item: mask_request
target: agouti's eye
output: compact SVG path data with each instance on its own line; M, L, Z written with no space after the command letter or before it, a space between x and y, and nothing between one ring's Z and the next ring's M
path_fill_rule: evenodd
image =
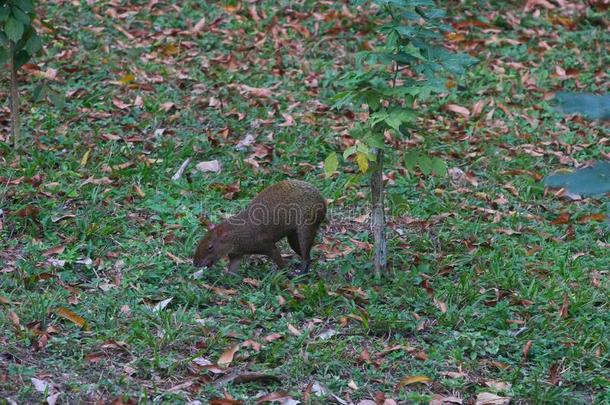
M208 251L210 251L210 253L213 249L213 246L211 245L209 246L208 247Z

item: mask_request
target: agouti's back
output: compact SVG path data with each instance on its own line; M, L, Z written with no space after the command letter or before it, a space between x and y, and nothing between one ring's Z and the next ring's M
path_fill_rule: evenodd
M270 186L257 195L243 211L218 225L200 242L195 255L195 265L210 266L222 256L229 255L230 261L229 270L235 270L241 257L246 254L264 254L272 257L279 267L283 267L283 262L275 243L285 237L294 251L303 258L303 270L308 270L310 261L310 252L317 231L326 214L326 203L320 192L312 185L306 182L297 180L285 180Z

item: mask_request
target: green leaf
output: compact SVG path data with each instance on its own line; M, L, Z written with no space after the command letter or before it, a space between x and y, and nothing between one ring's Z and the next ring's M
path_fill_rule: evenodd
M0 4L0 22L3 22L7 20L10 14L10 9L8 5L6 4Z
M13 6L11 9L13 16L19 21L26 26L30 25L31 21L28 15L21 10L20 8Z
M0 47L0 67L6 63L10 60L10 52L7 48L3 47Z
M336 153L332 151L332 153L328 155L326 159L324 161L324 168L325 174L328 178L329 177L337 170L338 166L338 158Z
M357 147L355 144L354 146L348 147L343 153L343 158L346 159L357 152Z
M432 173L437 176L442 177L444 177L447 173L447 169L446 162L443 160L437 157L436 157L432 159Z
M368 135L364 137L364 142L372 147L378 148L381 149L385 148L385 144L383 134L377 133L369 133Z
M57 109L63 109L65 105L65 97L64 95L54 91L49 90L48 88L48 95L51 101Z
M30 57L29 53L27 51L23 50L19 50L15 55L15 64L17 69L29 61Z
M47 88L46 84L43 82L41 84L37 85L34 89L32 93L32 95L34 102L37 102L46 97L47 93Z
M34 4L32 0L19 0L19 5L18 5L20 9L27 13L32 13L35 11L34 8Z
M24 46L27 51L30 55L33 55L37 53L42 47L42 42L39 36L35 33L34 32L27 41Z
M15 44L22 36L24 31L24 27L22 23L15 19L16 18L9 17L5 24L5 32L8 38Z
M418 162L420 170L421 170L423 174L427 176L430 175L433 169L433 164L432 159L426 156L420 156L419 162Z
M412 110L404 108L397 108L392 110L388 116L384 120L388 126L398 131L402 123L412 122L416 119L416 115Z
M420 158L420 154L415 151L411 151L404 155L404 163L407 170L412 172L417 165Z

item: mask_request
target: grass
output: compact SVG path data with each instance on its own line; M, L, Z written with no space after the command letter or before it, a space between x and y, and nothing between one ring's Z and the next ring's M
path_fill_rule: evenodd
M544 94L556 89L604 91L608 86L607 18L596 8L541 11L539 16L507 4L466 2L452 10L452 21L467 21L474 6L493 30L466 24L459 30L465 38L448 44L476 55L480 61L445 98L421 107L421 133L400 143L388 160L388 191L407 207L391 219L389 246L392 275L377 281L371 274L368 227L358 217L367 211L366 184L347 172L326 180L319 164L332 151L343 151L353 115L322 107L336 91L335 80L366 40L375 43L375 31L366 31L368 13L346 14L339 5L306 2L279 4L271 2L199 6L197 2L111 5L66 3L41 6L40 14L55 27L47 35L47 54L37 60L42 70L57 69L59 78L49 84L69 94L63 109L29 99L40 79L25 74L21 82L25 139L23 154L0 146L1 253L0 304L0 396L22 403L43 401L30 378L50 381L65 403L121 400L175 402L231 397L251 404L259 394L281 391L308 403L328 403L311 390L315 382L331 393L355 403L380 393L401 403L428 403L435 395L460 397L470 404L482 391L512 398L513 403L610 403L609 351L610 346L608 226L586 215L607 212L607 200L591 198L572 202L541 187L539 176L599 158L607 151L607 125L556 115ZM251 257L236 275L225 274L220 265L194 281L190 257L203 231L201 217L215 221L236 211L265 186L286 177L304 178L318 186L331 202L331 216L315 251L314 273L297 279L274 271L269 261ZM431 177L404 169L403 155L413 149L431 152L465 173L461 178ZM194 163L218 159L223 167L219 174L190 172L177 182L170 179L182 162L190 156ZM227 348L245 342L224 372L193 362L201 357L214 365ZM453 102L471 109L479 99L485 103L481 115L465 119L445 111L442 105ZM402 378L427 375L432 382L395 388ZM255 371L276 379L242 382L233 377ZM85 319L87 327L57 315L62 306ZM242 86L273 89L269 97L254 97ZM257 138L245 151L234 147L248 133ZM204 16L206 22L200 35L185 33ZM8 125L8 108L3 106L0 124ZM171 298L166 307L155 312L155 304ZM39 215L26 215L25 207L37 207ZM3 96L9 85L3 74Z

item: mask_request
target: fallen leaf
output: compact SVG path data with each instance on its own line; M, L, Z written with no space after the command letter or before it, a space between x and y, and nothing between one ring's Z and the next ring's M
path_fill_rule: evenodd
M214 398L209 401L209 405L241 405L244 403L241 401L232 399L224 398Z
M32 377L31 381L33 385L36 390L37 391L44 394L50 394L52 389L52 384L44 380Z
M563 212L555 219L551 221L551 224L555 225L562 224L566 224L570 222L570 217L569 213L565 212Z
M197 34L201 32L205 26L206 22L206 19L204 15L195 25L194 25L190 31L193 34Z
M225 368L229 366L233 360L235 353L239 350L240 346L239 344L233 346L225 351L219 358L217 362L218 366Z
M133 74L129 73L120 78L119 81L120 84L125 85L130 83L134 81L135 80L135 76Z
M46 401L48 405L55 405L61 393L59 392L56 393L51 395L49 395L46 399Z
M596 213L594 214L590 214L580 217L578 220L579 223L585 223L593 221L602 222L606 220L607 219L609 219L607 215L603 213Z
M91 148L87 150L81 159L80 164L80 166L85 167L88 162L92 150Z
M59 316L70 321L78 326L84 330L88 330L90 329L88 325L86 320L72 311L64 307L59 307L55 309L55 313Z
M448 310L447 304L444 302L435 298L436 299L433 299L435 305L442 313L446 313Z
M65 245L59 245L52 248L48 249L41 254L44 256L50 256L59 254L63 253L65 249Z
M510 383L499 381L490 380L485 382L485 385L498 391L504 391L509 390L512 386Z
M476 402L475 405L506 405L510 403L510 398L506 397L501 397L497 395L490 393L483 392L478 394L476 398Z
M152 308L152 312L157 313L164 309L173 299L173 297L170 297L170 298L163 300L159 302Z
M38 207L31 205L27 205L27 206L17 211L11 212L10 215L19 217L24 218L37 218L39 213L40 213L40 209Z
M163 111L168 112L173 108L175 108L175 104L172 102L165 102L167 103L162 103L161 106L160 106Z
M559 316L564 319L567 318L568 314L569 306L569 299L567 294L565 293L564 292L563 298L563 302L559 312Z
M202 287L212 291L217 294L223 296L229 296L234 295L238 292L237 291L233 289L225 289L220 287L216 287L204 283L200 284Z
M280 339L284 336L278 333L273 333L268 335L263 338L266 342L272 342L276 340Z
M9 318L14 327L18 329L21 329L20 320L17 314L13 311L9 311L8 316L9 314Z
M429 403L429 405L440 405L459 404L463 404L463 399L452 396L444 396L436 394L433 398Z
M201 172L209 172L220 173L221 169L221 165L219 161L217 160L213 160L211 161L207 161L201 162L196 165L196 169Z
M261 281L251 278L245 278L241 281L245 284L251 285L253 287L257 288L261 286Z
M294 401L292 397L289 396L287 392L283 391L276 391L278 392L273 392L262 397L257 400L256 403L259 404L269 402L278 401L283 405L289 403L290 400Z
M470 111L465 107L454 104L447 104L446 106L445 104L445 109L449 111L462 116L467 119L470 117Z
M253 97L265 98L269 98L271 97L272 93L271 89L263 88L255 88L242 84L238 86L242 94Z
M288 322L287 327L289 331L289 332L295 336L300 336L301 334L301 332L295 327L291 324L289 323Z
M397 384L396 389L399 389L405 386L417 383L425 383L430 382L433 380L432 379L426 376L420 375L415 375L417 376L412 376L404 378Z
M532 340L528 340L524 346L522 353L523 353L523 360L526 360L533 343Z
M113 98L112 101L113 105L118 108L122 110L130 109L128 108L131 107L131 104L126 103L121 100L117 98Z

